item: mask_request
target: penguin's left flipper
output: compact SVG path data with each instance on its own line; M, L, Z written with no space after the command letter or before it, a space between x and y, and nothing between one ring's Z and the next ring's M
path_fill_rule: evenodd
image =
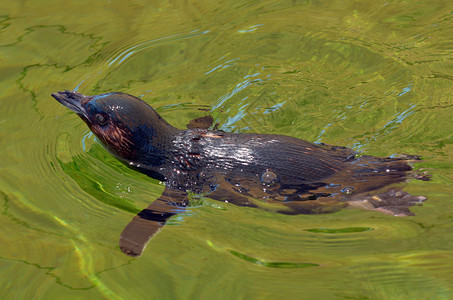
M120 236L119 245L122 252L130 256L136 257L141 255L148 241L157 234L171 216L175 215L184 211L189 202L187 194L188 193L177 190L166 188L160 197L134 217L129 224L125 227Z

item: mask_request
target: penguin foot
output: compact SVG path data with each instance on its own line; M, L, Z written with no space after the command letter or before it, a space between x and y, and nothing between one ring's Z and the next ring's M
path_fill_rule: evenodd
M427 198L424 196L414 196L404 191L396 189L391 189L386 192L371 196L361 196L357 199L354 199L347 202L351 207L355 207L369 210L373 210L378 211L382 213L397 216L411 216L416 215L410 211L408 207L421 205Z

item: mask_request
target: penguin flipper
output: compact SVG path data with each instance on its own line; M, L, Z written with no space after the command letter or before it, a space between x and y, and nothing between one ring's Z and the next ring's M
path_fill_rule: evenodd
M165 189L161 196L146 208L136 215L126 227L125 227L120 236L119 245L122 252L130 256L136 257L141 255L146 245L151 238L157 234L171 216L175 215L184 211L189 202L187 194L188 193L168 188Z

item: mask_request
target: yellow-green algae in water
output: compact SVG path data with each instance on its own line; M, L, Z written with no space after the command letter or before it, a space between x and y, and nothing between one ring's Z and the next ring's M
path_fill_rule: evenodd
M233 250L230 250L230 253L237 257L249 262L262 266L266 267L277 268L300 268L315 267L320 265L309 263L303 263L281 262L272 262L266 261L249 256L245 254L243 254Z
M0 95L2 103L0 111L0 237L0 294L3 299L98 299L219 299L256 298L327 299L337 298L392 299L453 299L452 152L452 69L453 3L449 1L241 1L77 1L55 2L5 0L0 3ZM210 113L223 131L284 134L310 141L351 147L370 155L417 154L425 158L414 167L428 170L433 176L432 182L410 181L405 188L409 193L429 197L424 206L414 207L415 217L401 218L352 209L331 214L288 216L256 209L238 207L195 195L188 212L172 220L151 242L138 260L123 255L117 246L119 234L132 217L162 193L163 185L122 165L100 146L80 119L49 96L54 91L76 88L85 95L118 91L140 96L173 125L183 129L190 120Z

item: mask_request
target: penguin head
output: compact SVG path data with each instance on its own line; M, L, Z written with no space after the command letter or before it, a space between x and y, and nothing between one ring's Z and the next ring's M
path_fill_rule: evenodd
M162 158L162 141L168 140L168 136L175 128L170 125L152 108L146 103L140 99L128 94L122 93L108 93L92 96L86 96L80 93L73 91L65 91L51 94L55 99L76 113L87 124L90 129L99 139L106 148L116 156L121 159L128 162L144 161L153 165L160 165Z

